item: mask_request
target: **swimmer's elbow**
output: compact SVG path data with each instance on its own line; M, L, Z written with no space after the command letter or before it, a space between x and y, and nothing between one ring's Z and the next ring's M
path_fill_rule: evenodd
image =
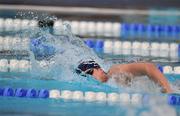
M146 72L148 72L156 69L156 65L153 63L147 63L146 62L145 67Z
M146 63L147 67L152 68L156 68L156 65L153 63Z

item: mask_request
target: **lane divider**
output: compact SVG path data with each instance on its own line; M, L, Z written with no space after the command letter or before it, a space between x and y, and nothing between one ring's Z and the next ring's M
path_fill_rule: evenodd
M5 59L1 59L0 62L0 72L29 72L31 69L31 62L27 60L21 60L13 59L9 60Z
M0 59L0 72L27 72L31 71L32 65L32 64L29 60L25 60L9 59L11 60L5 59ZM180 74L180 66L174 66L174 67L166 65L165 66L157 65L157 66L162 73L167 74ZM47 62L43 60L39 61L38 60L37 65L38 65L43 68L44 66L48 66L49 62Z
M15 89L7 87L5 88L0 88L0 96L4 96L15 97L19 97L34 98L49 98L49 91L44 89L37 90L30 88L32 89L27 89L19 88Z
M136 38L153 40L154 39L158 40L158 39L171 41L172 39L177 41L180 36L180 26L178 25L163 25L145 24L141 24L133 23L129 24L125 23L115 22L105 21L107 22L99 21L98 22L92 21L78 21L74 20L72 21L64 20L60 20L60 19L53 21L40 20L42 21L35 20L21 19L17 19L5 18L7 19L0 18L0 31L18 31L24 29L29 29L35 27L53 26L53 30L54 34L62 34L62 30L63 24L64 22L68 22L71 25L72 31L75 34L83 36L89 36L108 37L114 37L118 38L120 37L124 39L136 39Z
M142 42L136 41L132 42L128 41L110 40L106 40L98 39L100 40L90 39L86 39L85 42L86 45L91 48L98 52L111 54L118 55L127 55L144 56L161 57L167 57L175 59L178 59L180 56L180 44L176 43L169 43L161 42L163 43L155 42ZM102 49L102 51L97 51L100 49Z
M34 53L35 57L47 57L51 56L55 54L55 48L52 46L46 44L41 41L42 39L42 37L36 38L26 38L12 37L8 36L2 37L0 35L0 51L4 54L6 55L6 52L9 56L9 54L16 55L17 55L16 53L24 55L28 55L29 50L30 50ZM8 52L10 51L11 53Z
M121 37L126 38L132 38L130 39L139 38L146 38L150 40L157 39L170 40L174 39L174 40L179 38L180 36L180 26L178 25L162 25L146 24L139 24L131 23L133 24L122 23L121 26Z
M156 39L156 40L160 39L167 40L178 40L178 39L180 36L180 26L178 25L163 25L145 24L141 24L131 23L131 24L116 22L106 22L98 21L100 22L88 21L70 21L62 20L58 20L54 22L54 29L57 34L59 34L59 30L61 26L62 27L63 22L68 22L72 27L72 31L74 34L81 35L97 36L110 37L120 37L124 39L136 39L136 38L153 40Z
M146 56L157 57L161 57L175 59L179 59L180 57L180 44L176 43L169 43L161 42L163 43L153 42L142 42L136 41L132 42L128 41L110 40L106 40L98 39L99 40L91 39L86 39L85 42L85 44L89 47L93 49L98 53L104 53L116 55L128 55L141 56L148 57ZM10 36L2 37L0 35L0 51L24 51L28 52L30 50L33 52L36 57L47 57L51 56L55 54L56 50L53 46L50 46L41 42L41 37L37 38L30 38L32 39L27 38L9 37ZM16 54L16 52L14 53L12 52L12 56L14 54ZM24 54L24 52L20 52L20 54Z
M30 39L29 38L25 38L13 37L8 36L2 37L0 35L0 51L6 51L10 50L11 51L24 51L22 50L28 51L29 49L29 41Z
M180 44L176 43L169 43L161 42L163 43L153 42L140 42L136 41L132 42L128 41L110 40L106 40L98 39L97 40L93 39L87 39L84 41L87 46L93 49L98 53L103 53L117 55L128 55L141 56L148 57L146 56L156 57L160 57L167 58L176 59L176 60L180 58ZM16 51L17 52L19 53L17 54L28 55L29 50L33 52L36 58L41 58L48 57L54 55L56 51L55 47L46 44L41 41L41 37L37 38L30 38L32 39L27 38L9 37L10 36L2 37L0 35L0 51L2 51L2 53L7 53L3 51L12 51L11 55L16 55Z
M143 95L138 93L131 94L127 93L112 93L98 92L88 91L84 92L80 91L76 91L64 90L60 91L55 89L53 90L39 89L41 90L31 89L26 89L20 88L14 89L7 87L5 88L0 88L0 96L8 97L12 97L29 98L46 98L59 99L74 100L92 102L98 101L105 102L119 102L127 104L132 104L136 105L139 104L148 103L147 95ZM180 95L174 94L170 94L172 95L167 95L165 96L167 101L166 102L171 105L180 105ZM162 95L161 97L163 97Z
M166 57L174 59L178 59L180 56L180 44L176 43L170 43L160 42L162 43L156 42L142 42L136 41L132 42L128 41L110 40L105 40L97 39L99 40L91 39L86 39L85 42L85 44L91 48L93 48L96 52L101 53L105 53L117 55L129 55L142 56L161 57ZM30 40L29 38L25 38L11 37L8 36L4 37L0 37L0 51L26 51L31 50L36 56L40 57L42 56L43 57L53 55L55 54L55 49L53 46L49 46L41 42L41 37L37 38L34 38Z
M162 43L154 42L140 42L136 41L132 42L128 41L110 40L106 40L98 39L97 40L93 39L86 39L85 42L85 44L99 52L104 53L110 53L116 55L124 54L125 55L134 55L145 56L162 57L179 58L180 56L180 44L176 43L170 43L160 42ZM39 54L41 56L45 55L49 55L54 54L55 50L56 49L52 46L49 46L42 43L41 41L41 37L37 38L32 38L31 40L28 38L8 37L10 36L1 37L0 35L0 51L4 51L8 50L13 51L13 50L18 51L26 50L27 52L29 49L32 50L35 54Z
M36 27L38 27L38 22L37 20L33 20L21 19L17 19L5 18L7 19L0 18L0 31L18 31L22 29L28 29Z

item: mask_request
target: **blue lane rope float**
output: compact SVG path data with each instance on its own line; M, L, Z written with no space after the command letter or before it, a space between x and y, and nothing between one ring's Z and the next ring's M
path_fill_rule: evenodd
M15 91L15 96L18 97L25 97L27 92L25 89L21 88L17 88Z
M3 92L3 96L13 96L14 94L14 90L12 88L6 87L8 88L4 88Z
M0 88L0 96L3 96L3 90L4 89Z
M124 38L128 38L129 37L130 29L130 25L125 23L124 22L121 26L121 35L120 36Z
M10 96L19 97L34 98L48 98L49 96L49 91L45 89L36 90L31 88L32 89L28 89L18 88L14 90L14 89L7 87L3 88L0 88L0 96Z
M94 48L95 44L94 45L94 40L92 39L87 39L86 41L85 39L85 44L90 48Z
M104 43L104 41L99 39L99 40L94 41L93 39L87 39L86 38L85 43L89 48L93 48L96 52L101 53L103 53Z
M35 89L28 89L26 95L26 97L32 98L36 98L37 97L37 93Z
M178 46L178 57L180 57L180 43Z
M31 67L31 62L27 60L19 60L13 59L9 60L5 59L0 59L0 72L8 72L8 67L10 70L10 72L28 72L30 71L32 66ZM167 66L169 65L162 66L159 64L157 64L157 67L162 73L167 74L180 74L180 66ZM129 62L134 61L132 62L140 61L136 59L125 59L121 60L118 62L115 63L122 63L122 61L125 62ZM98 52L101 50L101 47L100 47L96 49L100 50ZM23 67L19 67L22 65L23 63ZM40 61L39 64L41 63ZM12 66L12 70L11 68ZM5 69L7 70L4 70Z
M104 41L102 40L97 40L95 44L95 48L101 48L101 50L104 46Z
M39 89L38 96L40 98L48 98L49 96L49 91L45 89L41 89L40 91Z
M32 88L28 89L19 88L15 89L9 88L11 87L7 87L5 88L0 88L0 96L9 97L29 98L40 98L47 99L45 98L64 99L80 100L87 101L102 101L107 102L105 101L112 102L123 102L129 104L129 103L134 104L145 104L149 102L149 100L152 97L146 94L140 94L136 93L132 94L126 93L113 93L97 92L89 91L85 92L79 91L61 90L63 91L55 90L49 90L43 89L37 90ZM167 96L167 100L166 102L170 105L180 105L180 95L178 94L168 94L170 95L165 95Z
M163 67L159 64L157 64L157 67L162 74L163 72Z
M180 105L180 96L175 94L171 94L173 95L169 95L168 98L168 103L171 105Z
M178 33L180 32L180 27L176 25L160 25L146 24L148 25L142 24L136 24L130 23L132 24L122 23L121 26L121 37L125 38L129 38L129 37L133 38L137 36L137 33L141 33L139 37L142 37L152 39L160 39L158 38L168 39L172 38L174 39L178 39L179 37Z

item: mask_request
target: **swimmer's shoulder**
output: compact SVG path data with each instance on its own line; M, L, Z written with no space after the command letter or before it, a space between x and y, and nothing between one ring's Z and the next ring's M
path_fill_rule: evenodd
M109 70L111 70L119 67L119 64L115 64L111 66Z
M111 75L115 73L116 72L118 72L116 71L120 69L118 68L122 65L120 64L116 64L112 65L109 69L108 74Z
M109 70L113 70L118 69L125 66L126 65L128 64L115 64L111 66Z

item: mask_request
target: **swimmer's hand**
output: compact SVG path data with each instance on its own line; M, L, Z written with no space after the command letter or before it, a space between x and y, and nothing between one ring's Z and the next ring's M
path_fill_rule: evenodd
M166 88L162 88L161 91L163 93L172 93L174 92L170 89Z

